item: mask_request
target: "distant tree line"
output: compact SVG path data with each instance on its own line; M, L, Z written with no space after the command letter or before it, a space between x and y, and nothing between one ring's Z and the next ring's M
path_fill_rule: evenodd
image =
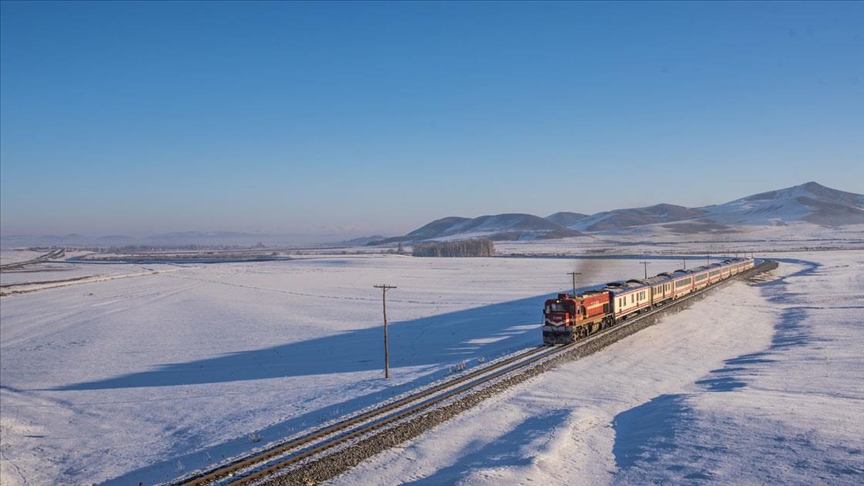
M101 248L102 251L130 253L162 251L195 251L218 250L240 250L258 248L266 248L263 244L259 243L255 246L231 245L215 245L193 244L164 245L142 244L133 244L122 246L112 246L108 248Z
M415 244L412 252L413 256L422 257L486 257L493 256L495 251L493 241L489 239L473 239L448 242L435 242Z

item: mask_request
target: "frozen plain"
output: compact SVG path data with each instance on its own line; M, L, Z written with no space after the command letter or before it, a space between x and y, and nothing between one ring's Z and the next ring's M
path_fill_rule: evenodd
M569 288L567 271L580 271L584 286L639 276L643 268L633 259L592 260L552 259L423 259L399 256L349 255L263 263L169 266L172 272L83 284L2 298L1 349L2 484L149 484L168 480L443 377L463 360L468 366L539 343L539 310L545 297ZM864 359L861 311L864 306L864 259L860 250L772 255L784 259L773 280L754 286L736 283L659 324L588 358L558 368L488 402L396 450L382 454L336 480L334 484L488 484L546 482L586 484L716 480L720 482L861 483L864 448ZM383 380L380 292L371 286L384 283L400 287L387 294L391 326L391 381ZM679 268L680 260L653 259L650 273Z

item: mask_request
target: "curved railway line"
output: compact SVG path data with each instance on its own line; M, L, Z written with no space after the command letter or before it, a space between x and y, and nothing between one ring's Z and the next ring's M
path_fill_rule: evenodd
M5 271L17 269L30 265L38 263L42 263L65 256L65 249L55 249L47 253L30 260L0 265L0 271Z
M272 484L312 484L335 476L380 451L415 436L497 392L545 371L558 362L575 359L592 353L657 322L661 316L687 302L701 299L707 293L737 279L776 268L777 262L762 262L753 269L689 295L674 302L648 311L571 344L553 347L543 346L531 349L491 362L484 366L431 386L394 401L386 402L374 409L356 414L341 421L271 446L266 449L206 471L180 478L170 485L199 485L222 484L243 485L272 480ZM367 445L362 452L352 453L353 445ZM413 422L425 422L418 427Z

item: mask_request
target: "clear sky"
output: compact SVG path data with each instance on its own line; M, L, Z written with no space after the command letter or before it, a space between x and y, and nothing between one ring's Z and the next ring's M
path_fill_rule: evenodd
M171 231L329 232L336 229L352 235L403 234L437 218L518 212L545 216L560 211L588 213L662 203L701 206L812 181L840 190L864 194L864 2L569 2L103 2L4 2L0 3L0 229L6 234L124 234L135 236Z

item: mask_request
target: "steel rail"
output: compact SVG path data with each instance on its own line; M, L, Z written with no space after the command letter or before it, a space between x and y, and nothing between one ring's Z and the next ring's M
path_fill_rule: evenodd
M350 441L384 428L397 422L420 416L433 409L441 403L463 394L481 390L482 386L516 372L522 372L546 360L567 352L575 343L562 346L542 348L543 353L537 353L524 361L506 366L496 368L493 372L480 377L474 381L447 391L435 397L380 420L364 425L345 435L337 437L320 445L276 463L251 472L247 475L230 482L230 486L239 486L246 485L290 467L306 459L325 452Z
M540 346L491 363L484 367L436 385L382 406L315 431L309 434L276 445L268 449L192 477L179 480L169 484L195 486L211 483L229 476L238 471L261 463L273 458L287 453L315 441L335 434L348 428L374 419L392 411L409 406L430 396L452 388L471 380L542 352L553 352L556 348L545 346Z

